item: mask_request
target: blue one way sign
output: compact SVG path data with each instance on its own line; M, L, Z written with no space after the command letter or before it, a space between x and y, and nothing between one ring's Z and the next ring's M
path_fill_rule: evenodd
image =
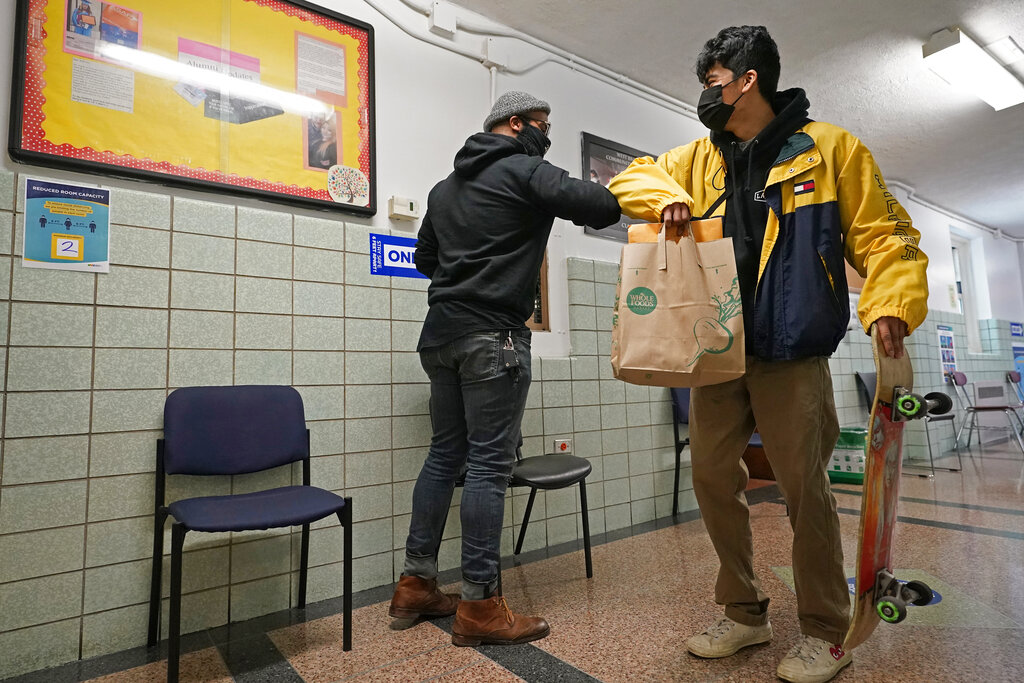
M415 269L414 255L416 239L412 238L370 233L370 274L396 277L427 278Z

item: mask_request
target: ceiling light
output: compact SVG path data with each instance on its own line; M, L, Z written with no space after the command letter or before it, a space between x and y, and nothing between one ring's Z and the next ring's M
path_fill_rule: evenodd
M998 111L1024 102L1024 84L993 57L968 36L958 29L945 29L934 34L923 47L924 60L928 67L953 87L970 92L982 99Z

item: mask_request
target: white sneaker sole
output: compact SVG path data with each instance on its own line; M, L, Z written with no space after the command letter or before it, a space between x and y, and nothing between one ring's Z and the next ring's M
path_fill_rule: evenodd
M793 673L777 670L776 674L780 679L794 683L824 683L831 680L841 672L844 668L852 663L852 657L848 653L844 660L840 660L838 668L834 670L831 674L823 674L816 676L808 675L802 672L795 672Z
M733 648L728 650L710 649L704 649L700 645L687 643L687 647L688 651L696 656L707 659L711 659L727 657L732 655L744 648L769 642L773 637L773 632L769 631L753 640L737 643Z

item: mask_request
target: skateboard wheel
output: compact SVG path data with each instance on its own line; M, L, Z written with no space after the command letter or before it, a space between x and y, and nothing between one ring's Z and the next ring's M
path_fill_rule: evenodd
M921 413L923 405L921 398L914 394L907 394L899 398L897 405L898 412L907 418L911 419L916 417Z
M945 414L951 411L953 406L951 398L943 392L930 392L924 397L929 404L930 408L928 412L933 415L938 415Z
M918 596L916 599L910 600L911 604L918 606L929 605L933 598L933 592L927 584L919 581L908 581L903 588L904 591L913 592ZM901 597L909 597L905 592Z
M876 610L879 616L882 620L893 624L898 623L905 619L907 613L904 601L896 597L887 597L878 601L876 605Z

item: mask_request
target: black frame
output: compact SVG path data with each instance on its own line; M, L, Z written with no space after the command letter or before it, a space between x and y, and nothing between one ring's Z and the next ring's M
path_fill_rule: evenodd
M367 41L367 119L369 130L369 203L366 207L251 188L224 182L196 179L166 173L68 157L25 149L21 146L29 23L29 0L17 0L15 20L14 62L11 88L8 151L14 161L63 170L149 182L163 185L253 198L296 206L372 217L377 211L374 29L371 24L314 5L304 0L278 0L302 9L355 27L366 32Z
M601 153L614 155L622 167L614 172L618 173L638 157L655 156L647 153L607 139L602 138L586 132L581 132L582 172L581 178L587 182L590 178L590 173L592 169L592 159L596 153ZM628 229L629 225L647 222L622 215L617 225L601 229L597 229L589 226L584 227L585 234L626 243L628 239Z

